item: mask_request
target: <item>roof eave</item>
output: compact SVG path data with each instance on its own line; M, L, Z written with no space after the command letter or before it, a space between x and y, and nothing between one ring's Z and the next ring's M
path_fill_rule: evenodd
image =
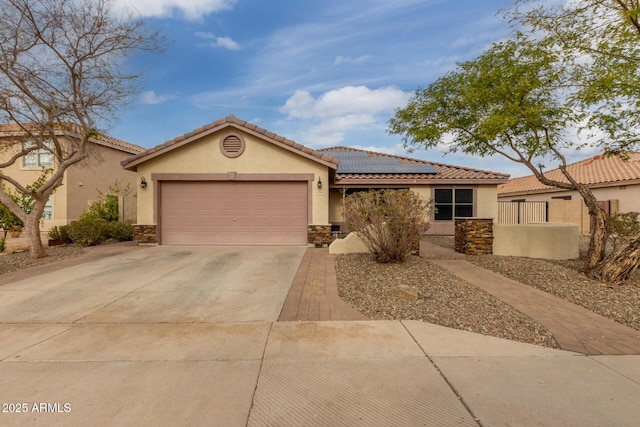
M260 139L269 141L271 143L295 154L299 155L326 166L337 171L337 161L331 157L324 154L320 157L312 154L316 151L291 141L291 145L285 143L286 140L281 141L277 138L273 138L268 135L263 134L245 126L240 125L234 122L224 121L218 125L209 127L205 126L201 132L184 134L189 136L179 141L173 140L169 141L157 147L152 148L150 152L144 152L125 160L121 163L123 167L128 170L137 170L138 165L159 156L181 147L194 141L205 137L226 128L231 127Z
M347 185L361 185L365 186L388 185L497 185L506 183L508 179L489 178L485 179L441 179L437 178L423 179L413 179L409 178L401 179L390 179L388 178L378 179L348 178L336 179L332 184L337 187L341 187Z

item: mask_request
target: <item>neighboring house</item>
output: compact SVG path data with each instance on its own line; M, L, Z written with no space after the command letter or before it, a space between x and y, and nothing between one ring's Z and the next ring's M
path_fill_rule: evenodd
M626 152L624 157L599 155L567 166L567 172L580 183L587 184L603 207L610 213L640 212L640 152ZM532 175L513 179L498 187L498 201L536 202L554 200L582 200L578 192L544 185L538 181L536 177ZM555 169L545 172L545 176L558 181L568 182L559 169Z
M111 186L119 181L123 187L129 184L133 192L128 198L121 198L121 207L125 219L135 220L136 216L136 208L135 195L137 188L136 174L122 169L121 161L144 150L144 148L104 135L91 140L88 146L89 158L68 168L64 176L62 185L58 187L50 198L43 214L42 231L46 231L55 225L64 225L79 218L87 209L90 203L99 199L98 190L106 194ZM41 174L43 168L55 168L54 156L44 149L18 159L13 165L0 171L25 185L33 183ZM14 124L0 124L0 140L14 142L18 145L8 146L15 149L0 150L0 161L7 159L12 155L20 151L20 144L29 144L24 131ZM65 131L60 130L60 136L66 138L80 138L79 129L70 124Z
M319 235L326 242L331 233L331 226L344 225L342 205L343 193L367 188L409 188L434 201L438 210L433 219L432 234L453 234L453 216L496 218L497 214L497 185L507 181L508 175L341 147L322 150L314 150L236 118L230 116L136 155L122 162L125 169L137 172L140 189L138 193L138 217L135 234L139 241L172 245L236 245L304 245L314 242Z

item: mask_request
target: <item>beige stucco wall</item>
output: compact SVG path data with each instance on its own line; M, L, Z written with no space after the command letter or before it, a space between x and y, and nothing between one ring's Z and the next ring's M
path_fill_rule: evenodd
M132 155L103 146L92 146L93 150L88 159L76 166L69 169L66 177L68 196L67 216L69 220L74 220L87 210L89 204L99 199L99 190L105 195L109 192L109 187L116 186L116 181L122 191L129 185L131 192L129 196L124 198L124 220L135 221L137 207L136 194L139 190L135 172L124 170L121 165L121 161Z
M476 212L475 216L479 218L490 218L497 219L498 214L497 195L497 185L484 185L477 188L476 199Z
M123 182L123 186L129 183L132 187L133 192L129 200L125 201L128 219L134 220L136 215L135 193L136 189L136 173L124 170L119 163L132 155L131 154L99 145L90 145L89 157L84 161L68 168L63 179L62 185L56 189L53 195L53 213L52 220L42 221L42 231L48 231L53 225L64 225L77 218L85 212L90 202L98 199L97 188L106 193L110 185L114 184L117 178ZM41 169L24 169L20 160L13 165L4 169L4 173L14 178L24 185L33 183L41 174ZM4 159L11 152L3 151L0 155ZM16 153L19 147L17 146L12 152Z
M332 254L365 253L369 253L370 251L367 247L362 241L357 234L352 232L347 235L341 239L335 239L329 246L329 252Z
M336 223L340 223L344 222L344 213L343 194L343 190L334 188L330 190L329 199L329 223L333 224Z
M154 224L154 174L179 173L183 174L190 173L224 173L235 172L239 174L313 174L312 197L312 225L329 225L329 182L328 167L247 133L233 130L233 133L244 135L246 146L243 154L236 158L229 158L222 154L219 147L220 140L230 132L226 128L151 159L137 166L138 181L144 176L149 186L138 191L138 224ZM323 189L317 189L317 179L322 179Z
M579 233L577 224L561 223L534 223L522 225L504 225L494 224L493 230L494 234L493 249L493 254L503 256L516 256L534 258L560 260L577 259L579 255Z

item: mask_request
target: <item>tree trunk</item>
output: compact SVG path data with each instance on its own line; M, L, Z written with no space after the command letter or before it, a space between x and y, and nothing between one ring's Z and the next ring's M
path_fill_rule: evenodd
M605 258L606 245L608 240L608 214L596 203L597 208L592 210L589 206L589 210L591 221L591 232L589 248L585 262L584 269L584 273L591 278L592 271L600 265Z
M608 221L608 215L600 205L592 192L586 185L576 183L576 189L582 197L588 209L591 221L591 228L589 248L583 269L585 274L590 277L592 270L598 266L605 257L606 246L608 239L609 232Z
M25 223L25 231L29 247L30 257L34 259L47 257L45 249L41 241L40 230L40 216L35 209L27 216L27 220Z
M598 265L589 274L590 277L612 285L620 285L624 283L640 264L640 229L622 243Z

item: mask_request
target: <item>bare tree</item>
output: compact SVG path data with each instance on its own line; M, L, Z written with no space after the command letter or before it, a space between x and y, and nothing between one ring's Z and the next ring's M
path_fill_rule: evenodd
M61 185L66 169L84 160L89 154L90 142L100 136L99 125L113 119L117 111L137 90L135 83L140 75L127 72L124 63L134 53L141 50L159 50L161 42L158 34L147 32L142 21L129 14L116 15L110 0L0 0L0 122L12 125L13 135L0 141L0 153L8 153L0 162L0 170L22 161L25 156L49 152L53 159L52 171L40 186L30 186L0 172L0 201L24 222L31 258L46 257L40 238L40 219L50 194ZM13 190L33 198L34 202L29 212L21 208L9 195Z

